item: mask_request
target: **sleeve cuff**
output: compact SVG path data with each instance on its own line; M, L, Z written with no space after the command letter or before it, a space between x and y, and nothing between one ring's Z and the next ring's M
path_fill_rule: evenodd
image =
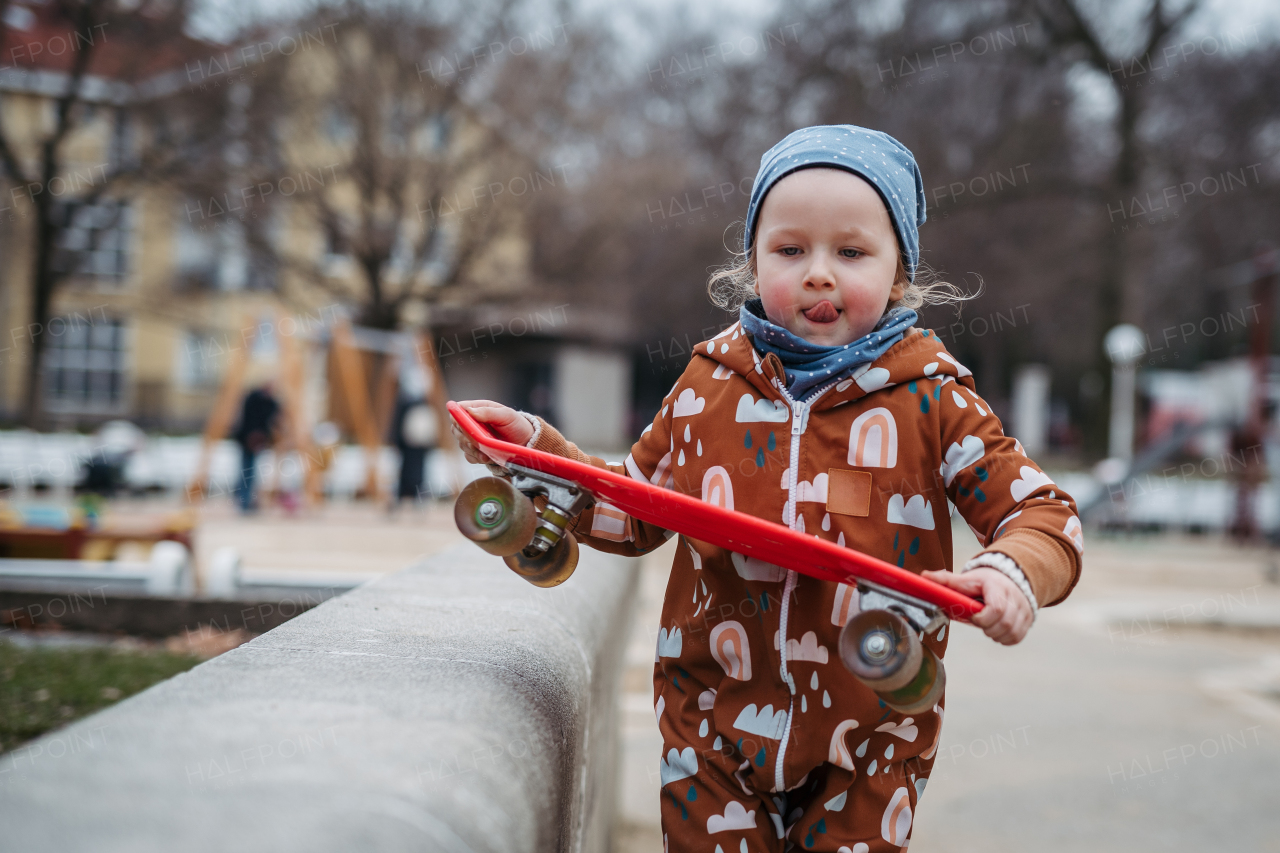
M1039 606L1051 606L1065 599L1078 580L1080 573L1080 555L1075 548L1039 529L1017 528L1004 533L979 554L996 553L1009 557L1022 572L1034 592Z
M604 467L604 462L582 452L576 445L569 441L553 426L540 417L524 412L519 412L533 423L534 433L524 446L598 467Z
M533 428L533 432L530 438L526 443L525 447L534 448L539 439L542 431L542 419L526 412L521 411L520 414L530 421Z
M1017 586L1029 602L1032 611L1033 621L1038 611L1039 605L1031 586L1025 574L1014 559L1003 553L992 551L987 551L978 554L964 565L961 572L967 572L979 568L991 568L1004 575Z

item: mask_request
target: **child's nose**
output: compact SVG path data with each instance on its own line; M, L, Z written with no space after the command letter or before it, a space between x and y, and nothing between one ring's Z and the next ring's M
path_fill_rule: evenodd
M830 265L821 258L815 258L806 271L804 286L807 289L817 290L834 289L834 276Z

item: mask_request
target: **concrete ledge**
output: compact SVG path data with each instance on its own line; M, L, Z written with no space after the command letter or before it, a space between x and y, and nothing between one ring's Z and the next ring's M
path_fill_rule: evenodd
M480 851L607 851L615 793L616 759L615 708L637 572L630 561L584 549L575 577L554 591L534 588L515 576L499 561L468 544L326 602L259 638L98 714L0 757L0 816L5 848L71 851Z

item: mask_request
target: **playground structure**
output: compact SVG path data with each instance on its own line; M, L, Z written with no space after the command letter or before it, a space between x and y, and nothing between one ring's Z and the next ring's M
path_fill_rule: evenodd
M333 462L339 430L316 430L326 409L328 424L337 420L364 450L366 476L357 497L378 501L387 495L387 484L380 480L377 462L399 398L420 392L435 414L437 442L448 458L452 482L461 481L461 456L448 426L447 391L430 332L398 333L352 326L344 317L318 330L308 329L285 335L283 317L274 324L245 323L245 328L270 328L275 358L265 371L279 393L280 419L272 449L277 457L295 453L301 468L301 505L312 507L324 501L323 475ZM235 425L241 402L253 384L249 381L255 360L269 361L256 353L265 348L256 333L243 346L231 349L216 399L202 432L199 462L186 490L187 501L196 505L209 495L210 466L215 447ZM279 465L273 467L262 489L266 495L279 495Z
M255 383L270 382L281 405L272 443L258 464L263 492L289 509L318 506L332 494L377 501L387 496L391 454L384 444L399 399L424 400L435 412L436 468L445 467L450 489L463 478L462 460L447 424L446 391L430 335L388 332L354 327L344 319L307 327L279 314L272 323L245 323L241 345L225 347L223 371L216 398L199 438L157 436L151 449L141 431L124 421L110 422L94 436L15 434L5 461L15 501L0 501L0 589L38 591L95 589L99 586L151 595L191 595L199 589L213 596L274 595L308 582L301 578L276 579L263 590L260 576L241 577L239 556L223 554L197 573L195 563L198 504L209 496L233 493L239 461L231 467L232 445L224 440L240 413L241 401ZM160 470L188 505L160 512L118 514L107 509L106 497L125 485L131 465ZM55 484L37 483L37 472L59 472ZM52 500L31 500L38 488L49 488ZM358 448L340 445L343 432L357 440ZM85 492L72 498L77 483ZM106 487L91 477L96 470Z

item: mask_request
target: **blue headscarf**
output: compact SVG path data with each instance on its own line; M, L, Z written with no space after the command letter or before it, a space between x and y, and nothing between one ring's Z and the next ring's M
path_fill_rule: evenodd
M827 167L846 170L867 180L878 192L889 211L908 277L912 280L919 261L918 227L926 221L926 205L922 177L912 152L888 134L851 125L830 125L804 128L791 133L762 156L760 168L754 182L748 209L745 248L749 251L753 243L761 204L769 191L782 177L804 168Z

